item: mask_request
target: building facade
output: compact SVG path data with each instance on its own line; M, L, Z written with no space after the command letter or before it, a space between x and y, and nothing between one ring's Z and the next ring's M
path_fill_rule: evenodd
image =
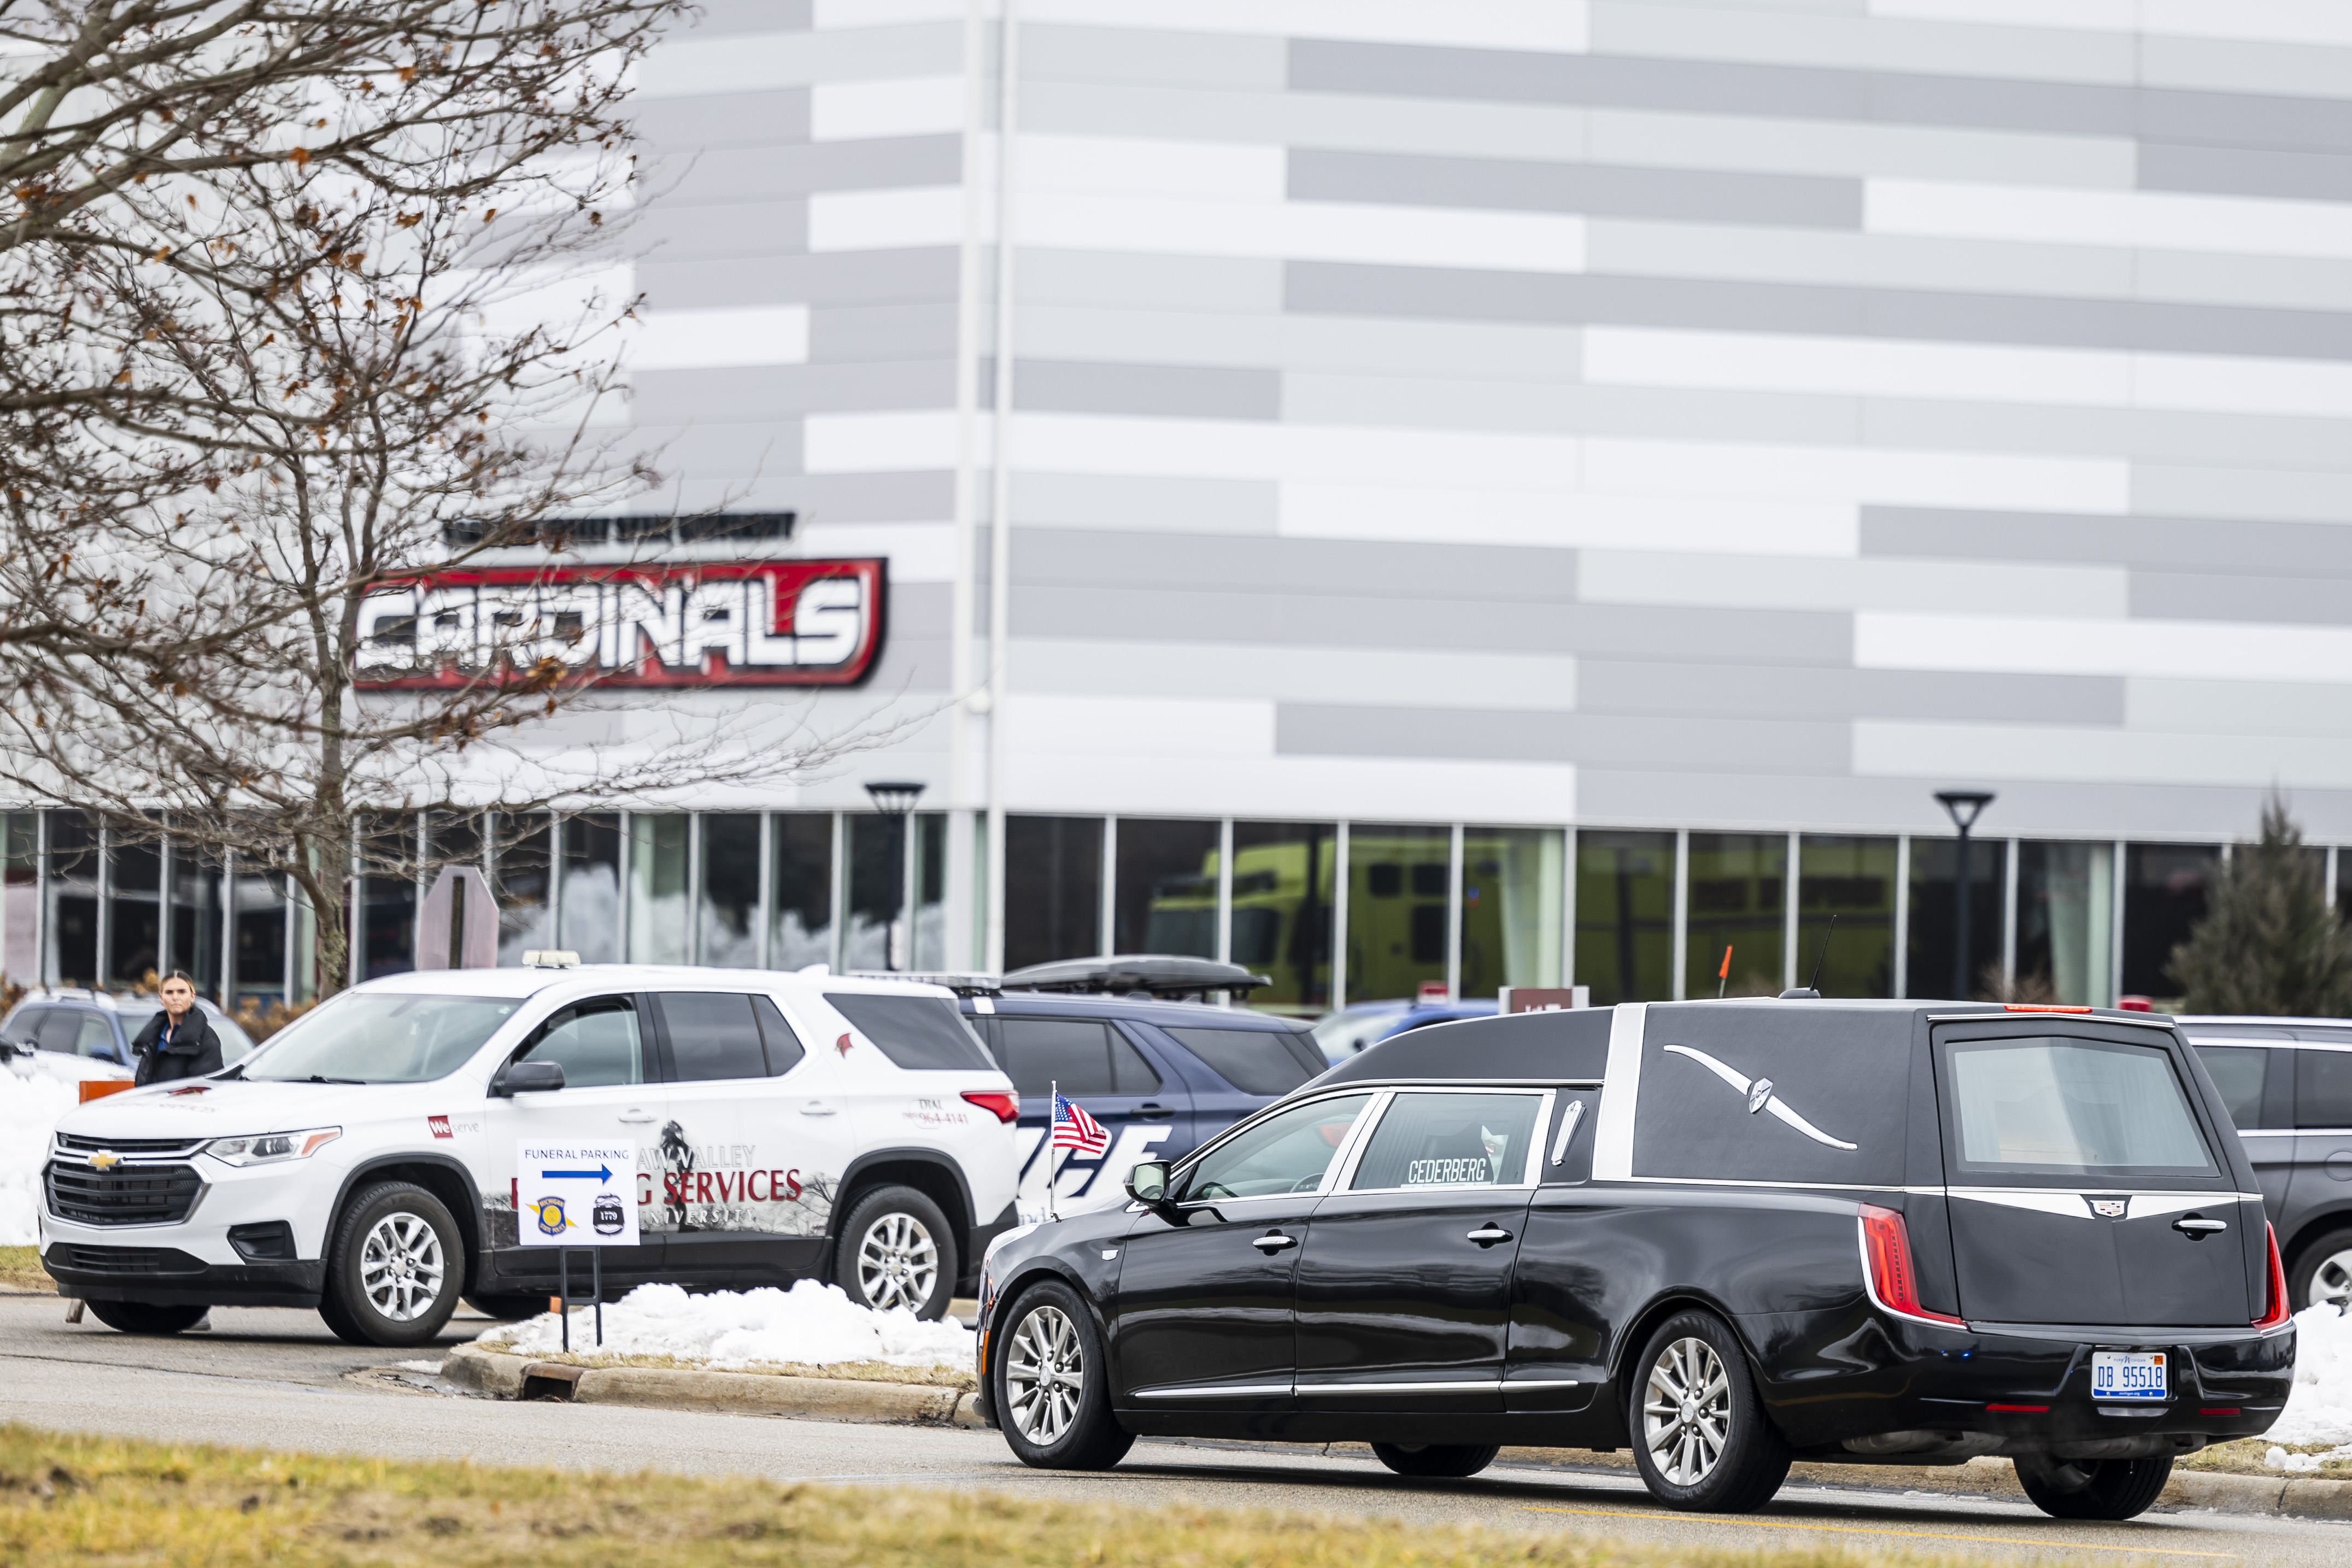
M2333 879L2352 820L2352 10L2283 0L715 0L640 73L646 197L630 242L646 322L632 353L632 418L673 480L662 504L793 517L785 555L887 559L887 636L865 685L813 699L818 725L908 716L908 735L795 787L569 821L504 875L512 935L555 902L562 946L713 962L876 962L891 908L912 904L901 960L963 968L1139 946L1228 956L1276 975L1276 1004L1305 1011L1421 985L1591 983L1596 1001L1774 988L1810 970L1833 914L1825 990L1948 994L1954 846L1934 790L1993 789L1972 869L1976 963L2074 1002L2178 991L2164 971L2217 855L2283 789ZM167 868L110 866L82 825L24 816L11 831L10 968L76 976L58 898L89 901L89 964L117 969L125 898L169 906ZM863 780L924 781L900 891ZM215 917L277 919L285 949L300 915L210 867ZM371 894L370 964L402 964L399 877Z

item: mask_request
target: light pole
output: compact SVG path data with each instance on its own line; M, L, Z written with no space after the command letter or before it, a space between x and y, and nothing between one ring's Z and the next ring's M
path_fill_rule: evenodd
M1954 999L1965 1001L1969 998L1970 943L1970 832L1981 811L1994 800L1995 795L1990 791L1946 790L1935 795L1953 821L1958 832L1955 902Z
M920 781L882 781L867 783L865 787L877 810L893 824L890 885L886 928L885 969L896 971L900 968L898 936L899 920L904 904L907 840L911 815L919 799L928 787Z

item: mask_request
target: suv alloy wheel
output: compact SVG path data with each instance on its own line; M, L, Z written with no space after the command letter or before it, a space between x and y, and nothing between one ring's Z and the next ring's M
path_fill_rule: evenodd
M457 1222L441 1201L423 1186L404 1182L386 1182L362 1189L345 1207L329 1248L321 1316L339 1337L354 1343L404 1348L430 1342L446 1326L457 1305L467 1274L465 1251Z
M856 1199L839 1232L832 1279L855 1302L878 1311L902 1307L922 1319L937 1321L945 1314L957 1278L957 1249L950 1224L935 1201L911 1186L893 1185L873 1189Z

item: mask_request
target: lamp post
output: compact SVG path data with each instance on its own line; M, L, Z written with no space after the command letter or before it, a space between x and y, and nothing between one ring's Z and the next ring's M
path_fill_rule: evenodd
M890 886L886 929L885 969L895 971L903 967L899 961L898 924L904 905L908 835L911 815L918 800L928 786L919 781L870 781L865 787L877 810L893 824Z
M1969 997L1970 946L1970 832L1981 811L1994 800L1995 795L1989 791L1950 790L1937 792L1936 798L1944 807L1958 831L1955 900L1954 999L1966 1001Z

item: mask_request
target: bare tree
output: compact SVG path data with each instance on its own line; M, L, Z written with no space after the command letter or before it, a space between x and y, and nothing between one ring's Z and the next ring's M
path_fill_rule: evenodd
M803 771L892 727L816 736L801 709L751 724L743 711L671 705L666 733L635 745L553 753L532 739L606 702L580 624L531 608L471 617L381 613L388 592L523 544L564 542L555 522L620 503L653 478L642 461L593 437L614 425L615 360L635 301L612 281L612 231L632 195L622 98L628 70L676 0L521 0L515 4L105 4L0 6L22 49L0 110L19 120L0 160L17 172L16 222L0 246L0 428L3 432L0 669L11 698L0 728L0 775L20 794L103 812L125 831L156 831L291 878L314 916L320 992L345 983L353 847L383 812L528 809Z

